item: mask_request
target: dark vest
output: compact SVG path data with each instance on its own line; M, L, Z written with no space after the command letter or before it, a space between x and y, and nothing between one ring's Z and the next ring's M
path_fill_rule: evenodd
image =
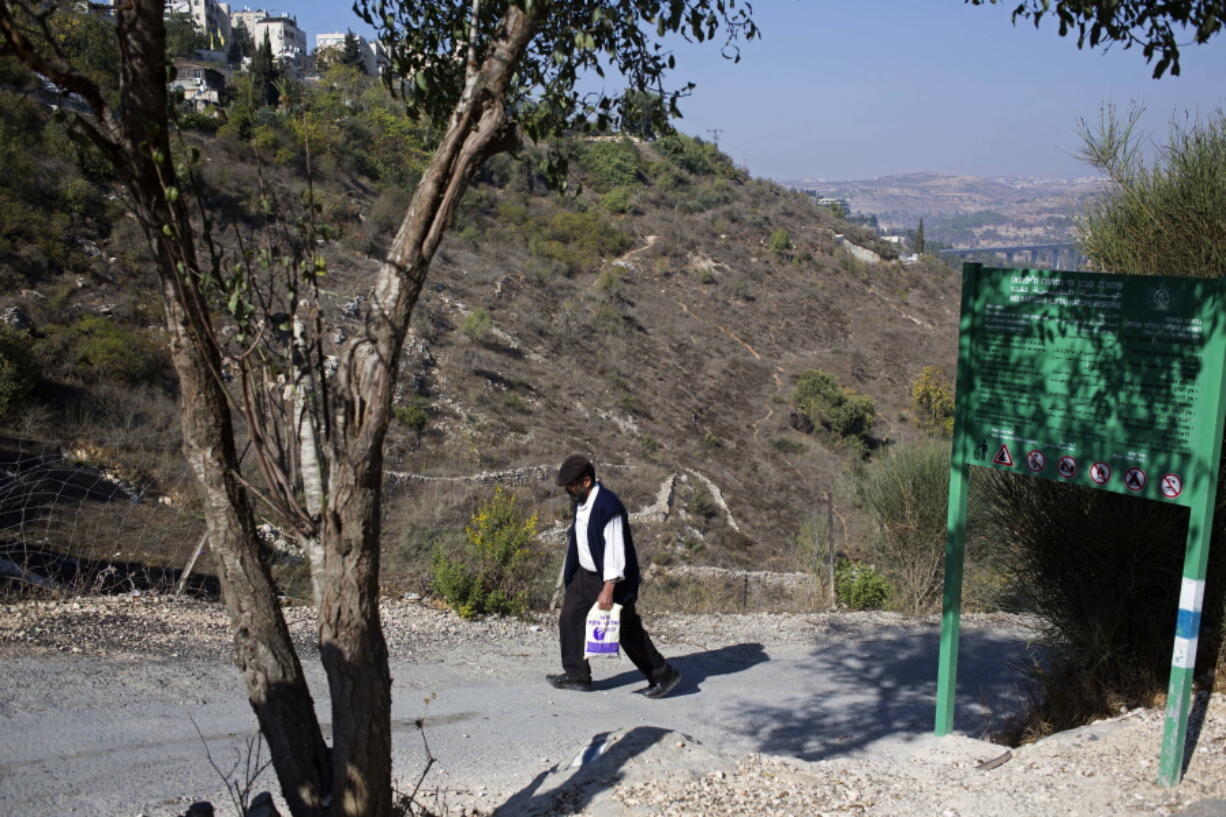
M625 605L636 600L640 582L640 573L626 509L617 496L601 483L588 522L588 545L599 574L603 574L604 553L605 545L603 534L606 524L616 516L621 516L625 543L625 560L624 579L614 586L614 602ZM564 569L564 585L568 585L579 568L578 550L575 531L576 505L569 530L569 537Z

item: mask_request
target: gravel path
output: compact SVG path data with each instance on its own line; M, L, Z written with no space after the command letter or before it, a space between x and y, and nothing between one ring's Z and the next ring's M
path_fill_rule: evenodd
M639 816L656 815L929 815L1226 815L1226 763L1226 695L1202 696L1197 740L1183 785L1171 791L1154 784L1163 712L1141 709L1013 751L1007 761L987 771L977 767L1003 754L1006 748L961 734L939 739L930 733L937 624L884 614L650 616L646 620L653 637L687 674L675 697L656 703L627 693L641 684L627 663L597 666L597 692L587 695L550 691L539 679L557 660L552 618L468 623L424 603L400 601L383 608L396 692L393 711L398 776L411 784L424 764L421 735L412 724L423 715L436 764L425 784L435 807L452 814ZM0 605L0 812L36 817L66 814L171 817L195 798L225 802L182 713L192 713L217 757L229 757L252 725L230 654L227 619L218 605L150 596ZM968 617L964 631L958 727L976 736L1020 702L1006 658L1022 659L1034 628L1023 618L1000 616ZM285 609L318 698L325 694L315 659L312 610Z

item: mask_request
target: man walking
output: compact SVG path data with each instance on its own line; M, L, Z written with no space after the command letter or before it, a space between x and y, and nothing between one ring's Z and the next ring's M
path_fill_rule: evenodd
M588 458L574 454L561 465L555 482L566 489L576 508L570 532L563 574L565 594L559 621L559 636L564 673L545 677L555 688L586 691L591 689L591 668L584 656L585 625L588 612L595 603L603 610L609 610L615 602L622 605L620 617L620 644L626 654L648 681L649 686L642 690L647 697L663 698L675 688L682 675L657 652L634 607L640 583L640 573L626 510L616 495L596 480L594 467Z

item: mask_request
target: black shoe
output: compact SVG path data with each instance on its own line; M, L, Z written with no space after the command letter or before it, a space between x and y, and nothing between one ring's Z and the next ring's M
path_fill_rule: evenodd
M643 693L646 697L657 699L665 697L677 686L681 679L681 673L674 668L670 667L670 675L660 682L653 684L646 689Z
M590 691L592 687L591 681L573 677L566 674L551 674L546 676L546 680L555 688L559 689L581 691Z

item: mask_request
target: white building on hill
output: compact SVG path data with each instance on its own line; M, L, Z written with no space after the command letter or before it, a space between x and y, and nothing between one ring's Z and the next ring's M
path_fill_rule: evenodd
M244 8L243 10L230 12L229 19L231 25L236 26L241 22L251 35L255 46L260 48L267 32L274 58L295 62L306 56L308 50L306 33L299 28L295 17L261 9Z
M377 76L381 73L387 62L380 43L372 43L359 35L355 35L358 41L359 49L363 59L363 66L368 76ZM320 34L316 36L316 52L333 51L340 53L343 49L347 32Z
M205 34L209 41L209 47L213 49L224 50L230 41L231 31L231 14L229 5L212 0L172 0L166 4L166 14L187 14L192 18L199 30Z

